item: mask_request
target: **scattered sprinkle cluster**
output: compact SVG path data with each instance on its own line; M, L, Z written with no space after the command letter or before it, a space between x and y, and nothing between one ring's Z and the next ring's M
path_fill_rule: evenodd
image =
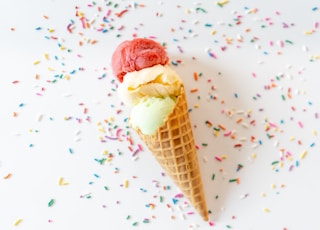
M52 155L57 154L68 163L86 159L90 169L81 174L84 178L79 178L64 171L56 177L54 192L47 195L43 205L50 209L46 222L51 225L61 222L50 211L64 205L61 192L65 188L80 188L79 193L71 195L82 205L88 205L86 201L90 199L92 207L97 203L110 215L114 210L123 217L123 225L127 228L169 220L173 223L181 219L187 228L196 229L204 226L214 229L219 226L229 229L237 229L242 213L232 209L227 196L229 190L235 190L242 205L260 196L261 210L251 210L269 215L278 207L263 206L266 198L280 195L287 187L284 181L271 183L270 189L252 190L248 186L250 174L259 163L264 172L277 180L277 175L282 176L295 171L317 152L319 127L312 125L319 123L318 99L308 96L308 81L312 83L310 76L315 65L319 65L320 54L313 41L319 31L319 20L311 20L319 11L317 6L300 10L311 17L303 23L287 14L291 10L270 6L271 12L254 5L225 0L207 4L201 1L186 3L174 1L158 1L156 7L150 2L100 0L73 6L64 25L54 25L51 14L37 15L39 24L34 24L30 31L45 48L29 62L33 76L16 76L5 86L17 92L23 87L30 87L30 81L33 85L28 95L19 102L12 106L7 114L12 124L29 123L32 128L26 131L21 131L18 124L13 137L17 141L21 135L30 142L20 141L17 145L24 145L26 154L37 152L40 136L49 135L47 139L54 139L50 132L55 126L64 128L63 132L72 129L69 140L63 144L64 152L48 151L45 157L53 159ZM196 223L196 214L188 202L163 173L156 176L159 169L146 168L153 171L139 172L151 155L130 128L126 109L117 96L117 84L108 63L114 46L123 40L135 37L146 37L157 40L167 48L173 66L182 77L188 90L189 107L202 171L210 221L206 223ZM6 160L0 158L1 184L8 184L20 175L13 165L10 171ZM79 82L93 86L104 85L94 97L100 102L93 102L85 88L82 95L72 93ZM55 105L53 109L42 109L47 97L59 97L71 109L56 112L60 105ZM29 220L21 213L13 218L13 226L21 226ZM298 62L279 66L277 62L281 63L290 55L297 55ZM17 24L0 30L9 30L13 36L23 29ZM145 207L144 213L136 213L129 208L133 206ZM236 66L236 62L248 58L249 66ZM222 213L234 213L221 221L218 216ZM103 61L97 60L89 54L93 50ZM235 71L226 69L227 57ZM158 210L168 210L167 215L160 216ZM289 223L283 223L282 229L290 230ZM160 25L162 30L155 28L151 21ZM34 114L35 118L30 123L29 114ZM92 139L88 134L96 133L97 138ZM108 47L108 53L100 49ZM150 17L149 23L143 15ZM124 200L125 195L132 199ZM235 77L236 72L243 74Z

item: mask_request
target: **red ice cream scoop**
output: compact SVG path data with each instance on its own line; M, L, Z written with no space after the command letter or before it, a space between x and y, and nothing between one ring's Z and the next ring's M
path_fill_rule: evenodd
M119 44L119 45L114 52L112 56L111 64L114 74L121 83L123 78L126 73L140 70L144 68L151 67L158 64L164 65L168 63L168 58L164 48L157 42L150 39L144 38L136 38L129 41L125 41Z

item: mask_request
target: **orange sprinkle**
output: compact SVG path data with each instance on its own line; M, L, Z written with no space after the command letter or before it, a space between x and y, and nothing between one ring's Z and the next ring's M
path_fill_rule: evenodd
M36 80L39 80L39 74L36 74L35 77Z
M219 124L218 123L218 127L223 130L227 130L226 129L223 125Z
M197 81L198 80L198 76L197 72L194 72L193 75L195 81Z
M192 93L199 91L198 90L198 88L194 88L189 91Z
M48 19L49 17L47 15L43 15L44 19Z
M17 113L15 112L13 112L13 117L17 117Z
M243 119L241 118L237 119L236 122L237 124L241 123Z
M9 179L10 178L12 174L10 173L8 173L5 177L4 175L4 179Z
M89 43L93 44L97 43L97 40L93 40Z

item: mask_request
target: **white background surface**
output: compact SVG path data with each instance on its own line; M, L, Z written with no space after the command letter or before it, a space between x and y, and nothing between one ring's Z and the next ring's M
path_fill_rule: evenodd
M38 0L26 1L0 1L0 69L0 229L165 229L228 229L283 230L318 229L319 186L318 181L320 159L319 154L319 62L320 48L318 27L320 8L319 1L230 1L221 7L214 1L86 1ZM116 45L134 36L155 38L159 43L165 43L171 62L182 62L174 67L183 79L187 90L198 88L197 92L187 94L201 168L208 208L211 212L209 222L203 222L197 214L189 215L194 210L180 197L175 205L171 200L179 192L155 161L125 121L129 114L129 109L121 104L117 95L117 85L110 68L110 57ZM140 143L144 147L135 158L131 155ZM80 20L89 22L90 28L84 28ZM128 10L120 18L115 15L124 9ZM119 139L114 141L104 137L117 135ZM96 159L109 158L101 166ZM201 75L196 82L193 77L194 71ZM222 125L227 130L213 131ZM72 34L66 29L72 23ZM52 198L55 202L50 208L48 204ZM228 180L239 178L238 184ZM215 58L208 56L208 51L214 53ZM213 125L209 128L205 121L210 121ZM122 187L127 179L128 188ZM237 171L237 164L244 166ZM241 148L233 147L241 142ZM216 156L224 158L220 163ZM101 33L101 28L109 30ZM305 152L305 158L299 158Z

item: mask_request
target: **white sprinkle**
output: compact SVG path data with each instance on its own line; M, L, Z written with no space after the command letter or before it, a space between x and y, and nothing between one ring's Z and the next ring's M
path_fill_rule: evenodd
M132 161L135 161L139 159L139 156L135 155L137 156L132 157Z
M246 123L242 122L241 124L244 128L248 128L250 126Z
M39 122L42 120L43 116L44 115L40 114L38 115L36 120Z
M309 50L307 46L303 45L302 47L302 51L307 52Z
M76 130L74 133L75 136L79 135L81 132L81 130Z

